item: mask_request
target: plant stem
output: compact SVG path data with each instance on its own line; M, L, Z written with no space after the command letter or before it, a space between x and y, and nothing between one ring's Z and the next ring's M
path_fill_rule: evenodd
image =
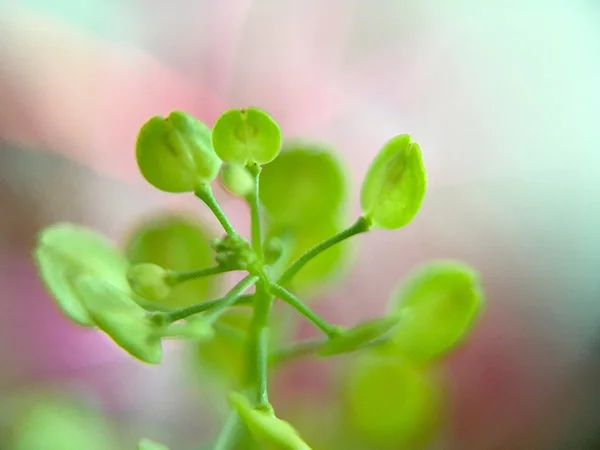
M286 347L276 350L269 355L269 365L275 366L288 361L315 353L329 341L325 340L314 339L296 343ZM392 340L389 338L380 338L366 344L362 347L356 349L357 351L363 349L372 348L389 344Z
M233 410L229 415L226 421L221 430L214 447L213 446L213 450L230 450L235 443L235 441L237 434L237 430L239 426L239 421L237 413Z
M254 305L254 313L248 333L248 362L247 383L256 390L256 398L257 406L265 406L269 404L268 395L268 378L267 374L268 368L268 333L269 335L268 322L273 298L267 291L264 281L261 280L257 285L257 290Z
M228 235L233 236L237 235L235 230L216 200L213 194L212 189L210 185L206 184L200 188L195 191L195 195L205 203L215 216Z
M259 276L249 275L242 280L233 287L227 295L223 298L223 302L216 307L210 310L207 317L208 322L212 323L229 307L236 303L238 297L247 289L253 285L259 280Z
M174 310L174 308L170 306L150 301L140 296L136 295L135 298L135 302L141 306L148 311L155 312L166 313L170 312Z
M248 168L254 179L254 188L252 193L248 195L247 200L250 204L251 222L251 241L252 247L261 262L263 259L262 237L261 228L260 205L259 190L261 167L255 164L248 167Z
M269 404L268 391L268 340L269 330L267 326L263 326L257 333L257 351L256 355L257 365L257 382L258 386L257 405L260 406L264 406Z
M230 290L228 294L219 299L208 302L204 302L164 314L167 323L171 323L183 319L187 317L204 311L211 310L210 321L214 320L228 307L236 304L243 292L255 283L259 278L256 276L247 276Z
M277 365L286 361L315 353L322 346L328 342L327 340L319 340L315 339L297 343L287 347L279 349L270 354L269 359L269 365Z
M326 240L318 244L306 252L295 260L280 277L277 283L282 286L289 282L304 265L319 254L334 245L357 234L365 232L370 229L370 224L369 220L361 216L355 223L346 229Z
M183 282L207 276L219 274L232 271L233 270L219 265L215 266L206 268L192 270L188 271L170 272L167 279L167 283L172 286Z
M273 293L279 298L286 302L293 307L310 321L322 331L330 338L336 336L338 333L337 327L327 322L313 311L293 294L280 285L275 284L270 287Z

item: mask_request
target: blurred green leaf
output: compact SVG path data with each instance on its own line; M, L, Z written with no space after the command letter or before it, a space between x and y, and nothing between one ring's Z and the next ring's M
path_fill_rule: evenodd
M387 229L397 229L406 225L415 217L419 210L426 192L427 180L419 145L411 141L410 135L401 135L392 139L385 144L373 161L367 172L362 186L361 203L364 216L371 220L373 227Z
M276 226L282 228L301 228L307 225L316 226L315 221L328 220L339 216L342 212L347 193L344 168L332 152L326 148L300 142L286 143L283 150L273 162L263 168L260 180L260 199L266 210L272 223Z
M12 433L10 449L15 450L113 450L120 448L115 435L107 420L95 411L86 409L64 398L51 396L39 397L35 396L28 400L23 407L21 414Z
M92 276L82 275L75 280L75 288L97 326L107 334L122 348L135 357L147 363L158 364L162 358L162 350L159 325L150 319L149 313L136 303L130 295L117 289L103 280Z
M252 318L252 309L245 307L233 307L221 315L213 325L214 336L209 340L201 341L195 346L196 366L200 373L210 375L224 387L228 389L240 389L246 384L247 344L247 334ZM280 323L274 321L269 325L270 331L269 335L270 347L275 347L281 335L282 328ZM201 316L196 320L202 320Z
M415 361L424 362L439 357L457 346L468 334L483 308L484 300L477 273L471 268L461 263L450 261L436 261L419 268L409 275L401 285L394 297L392 309L402 315L402 322L393 335L394 348L401 354Z
M212 134L212 141L215 151L223 161L244 165L251 163L256 163L260 165L268 163L276 157L281 148L281 131L278 125L268 113L257 108L247 108L245 109L233 109L226 112L215 122Z
M167 446L146 438L145 438L140 441L138 445L137 450L169 450Z
M171 270L182 271L197 269L210 266L214 264L212 251L207 233L199 223L186 217L174 215L167 215L147 221L132 232L126 245L126 254L132 264L152 263ZM171 292L161 303L175 307L181 307L195 304L207 299L213 294L215 285L217 281L216 277L204 277L194 280L185 282L172 287Z
M215 324L214 335L211 341L197 343L197 349L198 365L200 370L212 375L227 388L237 388L243 386L245 374L246 360L246 341L245 336L251 320L251 311L239 308L232 308L221 316Z
M434 386L425 373L419 371L400 359L383 357L375 354L360 355L352 361L346 371L347 375L343 390L345 399L345 411L350 429L368 443L370 448L386 448L414 450L421 448L435 433L440 412L440 401L438 389Z
M286 248L277 266L282 267L290 263L314 246L343 230L345 203L347 192L344 168L332 152L326 148L302 142L290 142L273 162L263 168L260 181L260 197L268 216L268 235L272 238L278 238ZM295 290L304 290L312 288L332 277L338 270L347 254L348 244L342 243L323 252L303 267L290 285Z
M83 326L94 326L93 322L82 302L73 289L73 281L79 274L91 274L103 279L126 292L130 290L126 277L128 262L124 255L105 237L87 228L67 223L59 223L42 230L38 235L37 244L34 255L41 277L47 289L63 311L70 319Z

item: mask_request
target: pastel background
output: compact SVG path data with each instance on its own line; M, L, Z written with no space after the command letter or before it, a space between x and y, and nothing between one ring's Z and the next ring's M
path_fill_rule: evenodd
M338 150L352 177L350 210L357 215L359 185L372 157L390 136L409 132L422 146L431 184L421 215L400 233L374 232L356 240L356 263L335 288L323 291L315 308L330 319L346 325L382 313L390 291L410 268L432 258L460 258L481 270L489 308L469 342L451 357L443 369L449 390L448 416L432 449L469 450L583 450L600 448L600 345L600 176L600 4L592 0L417 1L413 0L176 0L163 2L146 0L1 0L0 15L0 426L11 427L13 399L25 392L55 388L105 411L130 449L143 434L183 450L215 433L216 410L205 386L188 370L185 349L174 346L158 369L130 360L102 335L74 327L60 315L36 278L30 256L36 230L49 223L66 220L91 225L120 241L141 215L172 209L194 211L217 231L216 223L194 199L154 192L138 175L133 150L138 126L150 116L185 109L210 124L227 107L258 105L272 113L288 137L300 136L330 143ZM288 404L315 401L335 383L327 364L296 366L277 384ZM247 228L246 209L218 192L237 227Z

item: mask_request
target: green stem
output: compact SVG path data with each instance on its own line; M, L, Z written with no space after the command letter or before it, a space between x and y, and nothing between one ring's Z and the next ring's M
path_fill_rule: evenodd
M211 310L211 315L208 321L213 321L222 313L224 309L237 303L242 293L256 282L259 278L255 276L247 276L230 290L230 292L221 298L212 301L204 302L184 308L170 312L164 314L165 322L171 323L185 318L192 315L209 310Z
M170 272L167 278L167 283L172 286L183 282L207 276L219 274L229 272L233 270L216 264L216 266L188 271Z
M260 406L264 406L269 404L268 391L268 339L269 331L268 327L264 326L259 330L257 338L257 351L256 355L257 365L257 382L258 386L257 405Z
M269 355L269 365L276 366L287 361L313 354L319 350L324 345L329 341L325 340L314 339L301 342L276 350ZM362 347L356 349L357 351L363 349L373 348L386 345L391 342L391 338L380 338L366 344Z
M237 435L237 431L239 427L239 421L237 413L233 410L229 415L221 430L214 447L213 450L230 450L235 443Z
M355 235L368 231L370 228L370 221L367 219L361 216L355 223L346 229L326 240L320 243L306 252L294 261L281 276L276 284L283 285L288 283L304 265L308 263L312 259L324 251L336 244Z
M319 350L324 344L328 342L327 340L316 340L316 339L297 343L287 347L279 349L269 355L269 365L278 365L289 360L312 354Z
M262 280L257 286L257 290L254 305L254 313L248 334L248 364L247 383L256 390L256 398L257 406L265 406L269 404L268 395L268 333L269 335L268 323L273 297L267 293L265 284Z
M237 235L235 230L216 200L213 194L212 189L210 185L206 184L200 188L195 191L195 195L205 203L215 216L228 235L234 236Z
M310 321L322 331L330 338L335 336L339 333L337 327L327 322L313 311L294 295L283 287L275 284L270 287L273 293L276 296L286 302L293 307Z
M233 287L227 295L223 298L223 302L215 308L210 310L207 316L207 321L210 323L214 322L227 308L234 305L240 295L246 290L253 285L259 280L259 276L249 275L242 280Z
M150 301L140 296L135 295L135 302L141 306L148 311L153 312L165 313L173 311L175 309L171 306L162 304L155 302Z
M251 241L252 247L261 262L263 259L262 237L261 226L259 191L261 167L255 164L248 167L248 168L254 179L254 188L252 193L248 195L247 199L250 205L251 221Z

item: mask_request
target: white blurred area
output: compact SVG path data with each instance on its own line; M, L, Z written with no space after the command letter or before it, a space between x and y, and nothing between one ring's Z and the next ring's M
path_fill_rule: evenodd
M259 105L273 113L290 137L299 136L331 143L340 151L354 179L350 210L357 215L359 185L370 161L383 143L395 134L409 133L422 145L431 186L421 215L401 232L374 232L360 240L357 265L340 286L325 294L320 312L345 324L382 312L389 294L407 269L432 258L461 258L480 269L488 296L488 313L470 343L448 364L455 411L452 448L464 450L573 449L599 424L594 404L600 399L596 386L600 329L600 176L600 5L592 0L530 1L254 0L144 2L31 0L0 5L0 139L18 146L59 154L96 172L98 182L77 184L76 217L118 238L136 217L160 207L197 208L195 202L153 192L138 178L132 149L139 124L152 115L184 108L210 123L227 106ZM53 196L24 181L45 179L22 164L9 178L11 159L0 153L0 174L10 189L25 191L29 198ZM234 201L224 203L237 225L247 226L246 210ZM12 264L0 253L3 268Z

